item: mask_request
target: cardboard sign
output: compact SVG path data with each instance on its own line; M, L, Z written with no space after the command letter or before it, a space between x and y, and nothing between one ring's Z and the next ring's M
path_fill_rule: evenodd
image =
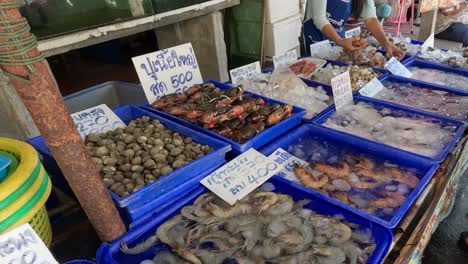
M300 182L296 176L294 172L294 165L297 164L301 165L305 165L309 164L305 161L294 156L288 152L281 148L279 148L268 157L279 166L279 169L276 175L287 179L291 181Z
M133 63L136 70L149 104L155 101L166 95L176 93L182 93L192 86L203 82L197 60L191 43L187 43L182 45L132 58Z
M350 38L354 36L359 37L360 37L361 31L361 27L357 27L352 29L351 29L347 31L345 31L345 38Z
M25 224L0 236L0 263L7 264L58 264L44 243L35 232L29 224Z
M88 134L93 133L98 134L113 130L117 128L123 128L127 126L125 124L107 105L103 104L72 114L71 116L82 138L85 138Z
M333 92L333 95L336 111L340 111L343 107L353 102L352 88L351 83L349 72L350 71L347 71L331 79L331 84Z
M367 83L364 87L359 90L359 93L364 96L369 97L373 97L377 94L383 89L385 88L381 82L377 78L373 78L372 80Z
M421 48L421 53L424 54L430 46L432 48L434 47L434 43L435 39L434 34L431 34L422 45Z
M274 67L277 68L284 66L288 66L292 64L297 61L297 54L296 50L292 50L282 55L276 56L273 57L273 59Z
M231 80L233 84L237 84L245 80L253 80L257 74L261 73L261 67L259 62L258 61L253 63L237 68L230 71Z
M200 182L218 196L231 205L234 205L238 200L242 199L277 173L279 166L274 162L254 149L249 149L248 151L242 154L231 161L205 178Z
M413 74L402 64L394 57L392 57L384 66L385 69L389 70L392 74L408 78L411 78Z

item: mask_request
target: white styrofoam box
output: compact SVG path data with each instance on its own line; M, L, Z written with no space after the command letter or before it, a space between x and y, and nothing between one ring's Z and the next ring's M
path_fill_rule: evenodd
M266 6L267 10L266 23L274 23L287 18L300 14L300 8L299 10L300 5L299 0L268 0Z
M272 57L277 55L281 55L294 48L299 45L299 37L301 33L302 24L299 13L298 15L285 19L275 23L267 23L265 27L265 56L269 56Z
M295 50L297 55L298 55L299 58L301 53L300 46L300 45L297 46L287 51L288 52L294 50ZM273 63L273 57L269 56L265 56L265 61Z

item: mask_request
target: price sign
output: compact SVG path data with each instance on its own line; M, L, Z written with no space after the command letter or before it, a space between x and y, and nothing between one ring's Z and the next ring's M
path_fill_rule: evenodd
M360 27L356 27L356 28L351 29L347 31L345 31L345 38L350 38L354 36L360 37L361 32L361 28Z
M233 84L237 84L245 80L251 80L255 79L255 76L261 72L261 67L259 62L257 60L257 62L246 65L232 70L230 72L231 79Z
M203 83L203 81L194 51L190 42L182 45L132 58L133 63L138 75L149 103L156 101L166 95L176 93L182 93L195 84Z
M333 94L336 111L340 110L345 106L353 102L352 88L350 78L349 71L347 71L331 79L331 83Z
M103 104L72 114L71 116L82 138L85 138L87 134L93 133L97 134L102 133L113 130L117 128L123 128L127 126L125 124L107 105Z
M385 69L389 70L392 74L408 78L412 77L413 74L402 64L394 57L392 57L384 66Z
M435 39L434 38L434 34L431 34L422 45L421 48L421 53L424 54L430 46L432 48L434 47L434 43Z
M359 90L359 93L364 96L371 97L373 97L378 94L381 90L385 88L381 82L377 78L373 78L372 80L367 83L364 87Z
M35 232L29 224L25 224L0 236L0 263L7 264L58 264L44 243Z
M266 157L254 149L249 149L248 151L242 154L231 161L205 178L200 182L206 187L225 201L231 205L234 205L239 200L243 198L265 182L271 177L277 173L279 166L269 158Z
M297 61L297 53L295 49L284 54L283 55L275 56L273 58L274 67L277 68L284 66L288 66L292 64L296 61Z
M297 182L300 182L297 178L294 172L294 165L296 164L305 165L309 164L307 162L294 156L281 148L279 148L268 157L275 162L279 167L279 169L276 175L280 176L289 180Z

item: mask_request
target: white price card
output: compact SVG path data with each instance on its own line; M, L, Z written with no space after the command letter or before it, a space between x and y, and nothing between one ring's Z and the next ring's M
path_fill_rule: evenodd
M385 88L381 82L377 78L373 78L372 80L367 83L364 87L359 90L359 93L362 95L367 97L371 97L371 98L378 94L381 90Z
M192 86L203 82L198 63L191 43L187 43L182 45L139 56L132 58L133 63L144 90L146 96L149 103L156 101L166 95L176 93L182 93Z
M422 45L421 48L421 53L424 54L430 46L432 48L434 47L434 43L435 39L434 34L431 34Z
M408 78L412 77L413 74L402 64L394 57L392 57L384 66L385 69L389 70L392 74Z
M361 27L357 27L352 29L351 29L347 31L345 31L345 38L350 38L354 36L359 37L360 37L361 31Z
M287 179L292 181L299 182L300 182L296 176L294 172L294 168L295 164L304 165L305 165L309 164L305 161L299 158L294 156L288 152L281 148L279 148L268 157L279 166L279 169L276 175Z
M273 59L274 67L277 68L284 66L288 66L292 64L297 61L297 54L296 50L292 50L282 55L276 56L273 57Z
M58 263L53 256L44 243L35 232L29 224L24 224L0 236L0 263L5 264L57 264Z
M80 134L82 138L85 138L88 134L93 133L98 134L113 130L117 128L123 128L127 126L125 124L107 105L103 104L98 106L97 106L75 113L71 115L72 119Z
M234 159L202 180L200 182L206 187L218 196L231 205L234 205L239 200L243 198L265 182L274 175L275 175L280 167L273 161L252 148Z
M331 79L331 83L333 94L336 111L340 111L343 107L353 102L353 99L351 82L350 78L349 71L347 71Z
M261 73L261 67L259 62L258 61L253 63L237 68L230 71L231 80L233 84L237 84L245 80L253 80L257 74Z

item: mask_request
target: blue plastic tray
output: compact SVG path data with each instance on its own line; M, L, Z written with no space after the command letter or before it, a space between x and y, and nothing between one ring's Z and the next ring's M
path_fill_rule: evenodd
M204 173L207 169L217 167L225 162L225 154L230 151L231 147L226 143L215 139L186 127L180 125L143 109L133 106L125 106L115 110L116 115L120 118L127 124L133 120L144 116L148 116L152 119L158 119L166 128L185 136L191 137L193 141L204 145L208 145L214 149L213 152L200 158L181 168L174 171L151 184L146 186L137 192L132 194L125 198L121 198L111 191L109 191L116 205L125 219L132 220L137 219L132 215L143 215L161 205L154 199L171 191L187 181ZM42 138L35 138L31 144L42 141L42 144L32 144L43 156L43 160L47 160L47 163L53 163L57 166L53 157L47 148ZM59 169L58 173L63 176ZM140 212L140 208L145 209Z
M326 130L323 127L311 124L305 124L295 130L259 151L263 154L269 156L279 148L286 150L291 146L297 145L301 139L316 139L328 146L328 156L323 158L342 156L349 153L358 154L362 154L372 159L382 161L388 161L401 167L417 170L417 175L420 180L419 184L413 189L405 202L394 214L392 218L387 220L371 215L316 192L298 183L286 180L292 185L306 192L314 193L326 201L340 206L369 220L382 225L387 228L391 229L395 228L426 186L436 171L439 165L434 163L427 159L406 153L396 149L382 149L378 143L368 142L364 144L354 141L349 141L341 137L337 137ZM304 161L310 162L309 159Z
M146 104L142 108L176 122L182 125L204 133L214 138L221 140L230 144L232 148L232 152L228 156L229 158L233 158L251 148L258 149L280 136L283 133L297 126L301 123L303 117L306 113L304 109L293 106L293 111L291 117L267 129L261 133L242 144L222 136L214 132L189 122L181 118L174 116L162 111L154 109L150 105ZM276 100L270 99L247 91L244 93L252 95L255 98L262 98L265 102L273 104L276 103L284 105L284 103ZM207 83L212 83L217 87L225 91L233 86L221 83L214 81L207 81Z
M7 177L8 173L8 168L11 163L11 159L8 158L1 155L0 156L0 182L1 182Z
M434 69L452 73L468 77L468 70L464 69L457 68L451 67L447 65L430 62L425 61L415 58L411 59L403 64L408 68L415 66L417 67L424 68ZM456 88L448 87L450 89L462 92L467 92L468 90L461 90ZM432 84L434 83L426 82L421 80L417 80L428 84Z
M422 112L408 107L393 104L361 96L354 96L354 102L364 102L369 103L378 108L387 108L396 111L401 111L413 115L418 115L422 117L433 119L436 122L445 125L456 126L455 134L451 140L437 157L428 157L418 154L402 150L401 151L429 159L439 163L443 161L464 133L466 127L465 123L457 120L439 116L435 114ZM376 142L364 138L347 133L339 131L323 126L330 134L333 134L338 137L342 137L349 141L356 141L361 143L359 144L366 144L370 142ZM326 122L326 121L336 110L334 106L331 106L321 114L313 122L320 125ZM386 151L390 151L390 149L396 150L397 148L377 142L380 148Z
M121 237L109 244L103 243L97 253L97 261L101 264L113 264L138 263L143 260L153 258L156 253L168 249L165 245L159 244L139 255L125 255L120 250L120 243L125 242L131 247L143 241L149 237L155 234L157 227L178 213L185 206L193 203L196 198L207 191L206 187L201 186L188 194L165 210L162 214L155 215L155 218L141 226L128 232ZM377 224L373 223L354 213L344 210L338 206L325 202L316 195L294 187L286 182L282 179L271 179L270 182L274 184L276 189L275 192L283 193L291 195L295 201L306 199L311 200L311 204L305 206L323 215L342 215L347 221L359 224L361 229L367 229L371 230L373 239L376 243L376 248L372 256L369 258L368 263L381 263L388 252L392 241L392 235L389 230Z

